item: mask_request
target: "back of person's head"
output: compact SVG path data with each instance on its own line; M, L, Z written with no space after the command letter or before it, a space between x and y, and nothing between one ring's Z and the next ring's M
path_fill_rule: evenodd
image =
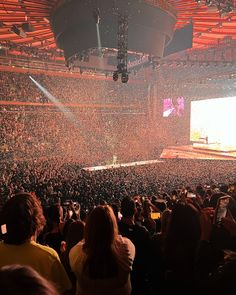
M37 197L29 193L22 193L14 196L7 201L2 210L2 216L1 224L6 224L7 231L3 238L4 242L8 244L13 244L18 245L23 243L29 239L34 235L39 233L43 228L45 224L45 220L40 202Z
M218 199L221 197L225 196L225 193L221 192L215 192L217 193L213 193L211 196L209 204L209 207L213 207L215 209L217 205Z
M150 203L148 200L145 200L143 203L143 209L142 214L144 218L146 218L150 217L150 215L152 211Z
M121 204L121 213L123 217L128 218L132 218L134 215L136 211L136 207L135 203L133 199L129 197L126 197L122 199Z
M15 265L5 266L0 269L0 294L19 295L60 295L55 288L50 282L45 279L37 272L28 266Z
M166 202L164 200L160 199L154 202L153 203L162 213L167 207Z
M220 188L220 192L222 192L226 194L228 193L229 186L227 184L223 183L221 184L219 190Z
M118 219L119 215L118 217L119 213L119 208L117 204L113 203L112 205L111 203L111 206L115 216L116 216L117 221Z
M87 214L86 210L82 209L80 211L80 219L85 222L86 218L87 218Z
M191 204L179 202L175 204L172 210L168 228L168 234L167 234L170 238L180 242L196 242L199 240L201 231L200 226L200 214L198 210Z
M47 217L51 223L52 222L59 224L61 219L61 206L59 204L56 204L52 205L48 208L47 213Z
M103 206L100 205L93 209L89 215L86 221L85 229L84 233L85 241L85 247L87 248L94 247L94 244L101 246L101 248L111 248L112 244L118 233L118 229L117 222L115 216L111 207L107 205Z
M88 271L89 276L94 279L99 278L112 277L117 271L117 266L114 249L114 245L118 235L118 228L116 219L112 209L110 206L102 206L100 205L93 209L87 218L85 227L84 236L85 240L84 249L87 255L87 260L85 264L85 271Z
M66 238L67 251L69 252L72 247L74 246L83 239L84 235L84 223L81 221L72 221L74 222L70 223L67 233Z

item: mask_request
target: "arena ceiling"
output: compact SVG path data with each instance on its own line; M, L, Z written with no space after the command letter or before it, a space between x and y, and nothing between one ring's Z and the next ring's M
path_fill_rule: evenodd
M0 0L0 44L8 42L18 45L26 46L44 49L56 49L56 46L52 30L51 31L49 19L54 8L60 0ZM181 28L192 20L194 24L194 29L193 48L204 48L215 45L221 40L228 36L236 40L236 10L226 15L221 17L216 8L206 6L203 0L199 5L196 0L169 0L169 3L175 8L177 15L177 28ZM156 2L161 2L160 0L156 0Z

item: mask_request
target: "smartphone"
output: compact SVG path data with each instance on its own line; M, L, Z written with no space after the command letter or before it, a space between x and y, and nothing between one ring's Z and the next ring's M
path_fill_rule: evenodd
M151 214L151 218L157 220L155 219L160 219L161 217L161 213L157 212L152 212Z
M226 195L226 196L221 197L218 199L216 208L215 213L215 221L214 223L219 225L221 222L222 218L225 218L227 214L228 208L230 201L231 197Z

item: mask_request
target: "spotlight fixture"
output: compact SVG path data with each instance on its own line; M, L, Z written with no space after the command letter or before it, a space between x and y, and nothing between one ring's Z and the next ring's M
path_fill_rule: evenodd
M117 71L116 70L113 74L113 81L116 81L114 82L118 81L119 76Z
M123 83L127 83L129 79L129 76L127 72L123 72L121 75L121 82Z
M118 22L117 43L117 50L118 48L117 55L117 61L118 59L117 69L114 73L113 76L113 80L116 81L118 80L119 74L121 74L121 79L122 83L127 83L129 79L127 66L128 54L128 16L124 14L119 13L118 16Z

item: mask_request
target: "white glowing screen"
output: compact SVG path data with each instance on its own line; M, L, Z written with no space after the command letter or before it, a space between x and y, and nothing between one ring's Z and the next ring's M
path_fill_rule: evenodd
M191 116L190 139L192 141L201 141L201 139L208 138L208 143L216 143L224 145L232 145L236 146L236 134L235 130L236 124L236 97L225 97L227 98L207 99L208 100L192 101L191 104Z

